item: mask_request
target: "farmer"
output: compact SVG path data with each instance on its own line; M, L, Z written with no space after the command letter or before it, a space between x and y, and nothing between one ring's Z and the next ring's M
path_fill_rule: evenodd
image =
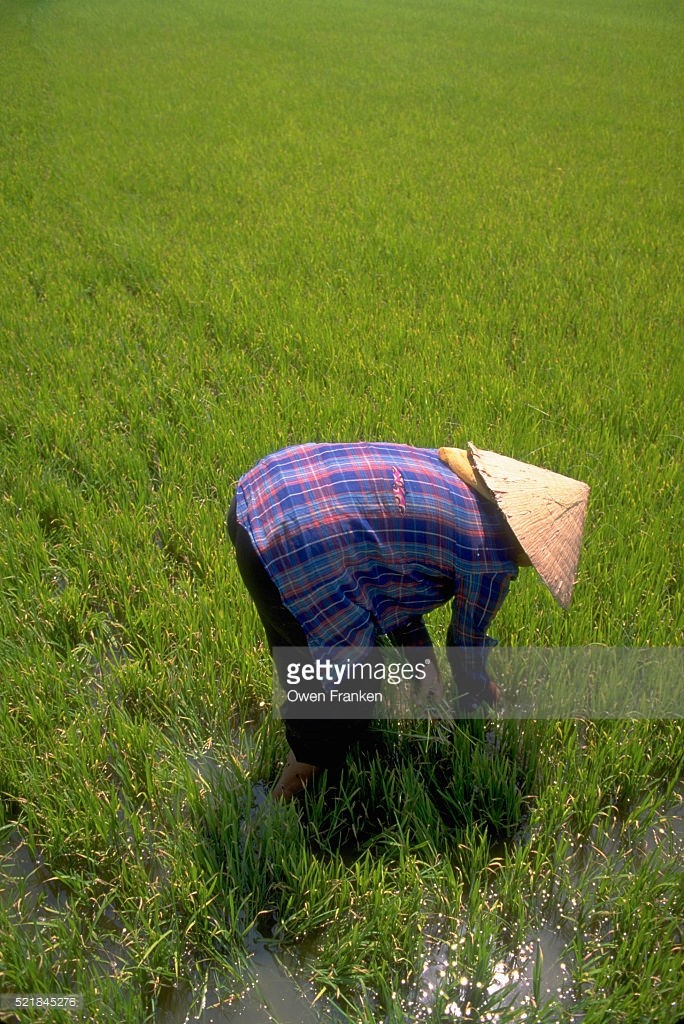
M496 702L499 695L486 670L487 630L520 566L533 565L562 607L569 605L579 553L588 491L586 484L469 445L468 451L453 448L425 449L390 443L300 444L264 457L240 479L226 520L238 567L262 621L269 648L370 648L384 635L398 647L431 649L431 639L422 616L451 600L451 618L446 637L447 654L459 693L459 710L463 715ZM301 790L318 769L338 769L365 722L284 718L290 754L272 796L287 800ZM425 685L439 695L441 683L435 674ZM482 652L475 660L462 657L464 648Z

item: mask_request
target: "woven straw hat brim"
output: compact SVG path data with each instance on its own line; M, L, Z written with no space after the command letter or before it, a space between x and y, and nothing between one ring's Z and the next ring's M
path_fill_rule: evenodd
M471 466L466 449L440 447L438 451L439 458L466 484L487 500L494 501L494 497L478 475L477 471Z
M590 488L586 483L492 452L479 449L468 443L468 460L477 477L491 494L533 566L558 603L566 610L570 605L579 558Z

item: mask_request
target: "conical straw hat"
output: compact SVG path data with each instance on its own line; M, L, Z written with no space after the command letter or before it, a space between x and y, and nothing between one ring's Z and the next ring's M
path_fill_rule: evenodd
M559 604L565 609L569 608L578 563L590 488L585 483L469 444L467 453L460 449L440 449L439 455L461 479L470 484L462 461L465 454L477 485L470 483L481 495L495 501L536 571Z

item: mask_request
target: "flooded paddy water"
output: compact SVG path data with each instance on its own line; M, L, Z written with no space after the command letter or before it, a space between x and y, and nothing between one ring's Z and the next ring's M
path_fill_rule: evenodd
M224 986L220 977L213 971L198 979L195 986L187 984L167 991L159 998L155 1020L158 1024L262 1024L334 1024L344 1019L325 1006L314 1002L316 994L311 985L296 979L302 968L295 955L284 951L252 931L247 939L246 945L250 955L248 976L245 980L245 989L239 997L225 996L222 992Z
M578 998L574 941L578 922L562 903L554 905L553 894L540 892L536 926L522 940L493 950L487 979L463 973L463 949L478 938L469 933L466 916L455 932L452 921L435 916L424 929L423 959L414 969L413 980L397 995L393 1010L383 1018L377 1006L375 1019L388 1022L471 1021L500 1022L526 1019L516 1014L548 1005L564 1008L565 1020L580 1023L584 1015L573 1010ZM155 1024L338 1024L356 1019L345 1014L326 998L319 998L310 979L316 944L306 937L298 944L279 942L271 921L261 934L254 926L245 933L247 964L242 991L235 996L235 981L215 971L189 966L185 982L163 988L154 1000ZM25 924L40 926L56 916L70 914L70 892L37 851L30 851L17 828L5 836L0 858L0 903L5 909L14 908ZM684 857L684 804L680 798L652 819L636 847L632 848L617 816L594 842L585 840L570 852L575 872L591 870L593 862L619 870L631 861L638 862L660 851L668 858L681 862ZM93 973L115 973L129 965L123 924L112 909L104 908L102 934L97 945L85 946L83 952ZM216 784L222 768L210 754L192 759L193 769ZM266 792L263 786L254 787L255 807L263 809ZM504 845L492 850L494 864L506 853ZM373 996L367 996L366 1013L373 1007ZM512 849L523 837L515 837L509 842ZM352 860L352 850L343 855Z
M306 958L295 951L282 949L254 934L247 942L250 953L250 980L244 993L238 998L221 996L221 979L212 973L198 980L195 989L190 984L167 991L158 1001L156 1024L332 1024L343 1024L350 1019L324 1000L317 1000L314 986L298 978L306 977ZM495 964L492 979L488 986L480 986L463 975L459 979L459 998L448 1003L442 1012L445 1017L455 1020L472 1019L471 1014L483 997L499 995L501 1010L534 1005L534 969L541 952L544 965L542 975L544 994L568 1002L573 998L564 939L552 928L543 928L534 940L522 946L508 958ZM435 935L417 983L399 1000L407 1022L432 1021L434 1005L445 978L456 962L452 957L456 946ZM498 1014L494 1011L485 1018L495 1024Z

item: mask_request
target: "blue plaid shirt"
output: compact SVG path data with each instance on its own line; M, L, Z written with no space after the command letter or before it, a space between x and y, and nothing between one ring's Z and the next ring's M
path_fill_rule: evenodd
M298 445L269 454L240 479L237 489L237 519L247 531L284 603L299 622L312 647L372 646L378 635L411 628L426 613L452 600L452 615L447 637L448 646L484 648L491 644L486 631L518 571L512 551L511 536L500 512L467 486L438 458L437 451L389 443L341 443ZM486 680L484 649L478 666L472 664L468 673Z

